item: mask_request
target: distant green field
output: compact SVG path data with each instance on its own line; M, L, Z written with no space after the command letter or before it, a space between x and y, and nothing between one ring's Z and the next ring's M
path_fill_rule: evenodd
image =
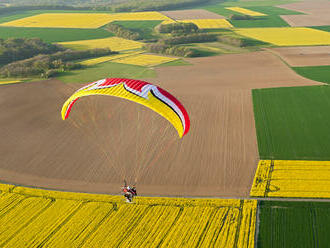
M224 1L224 2L219 4L219 5L229 7L236 6L241 7L245 7L262 6L273 6L291 3L293 2L297 2L297 0L258 0L256 1Z
M325 31L330 32L330 26L315 26L310 28L313 28Z
M171 62L161 64L156 67L174 66L181 66L190 65L192 64L182 59L176 59L178 60L170 61Z
M257 240L257 247L284 247L282 248L291 247L307 248L314 247L329 247L330 239L329 233L328 231L330 227L330 203L326 202L298 202L276 201L261 201L259 204L259 220L260 218L259 230Z
M230 21L234 27L240 28L244 28L263 27L289 27L289 24L283 20L280 16L272 15L267 16L257 17L253 20L230 20Z
M154 70L145 67L132 65L128 65L110 62L106 62L90 67L81 70L77 70L63 73L57 78L64 82L71 83L77 82L78 83L83 83L92 82L103 78L110 77L119 77L140 79L143 78L152 78L156 76L156 74Z
M294 71L302 76L310 79L316 81L330 84L330 65L328 66L318 66L298 67L293 67L293 69Z
M116 21L112 23L117 24L122 26L133 31L140 33L140 34L143 38L144 39L149 39L154 37L153 34L152 36L153 28L162 22L163 21L159 21L155 20L157 21Z
M273 6L254 6L252 7L248 7L247 9L263 13L263 14L272 15L296 15L305 14L303 13L291 10L281 8Z
M226 9L226 7L239 6L244 7L251 10L266 14L268 16L258 17L254 20L229 20L235 27L239 28L260 27L286 27L290 26L278 15L297 15L302 13L290 10L279 8L271 5L277 5L281 3L287 3L290 1L278 1L280 2L272 1L247 1L245 2L240 1L236 2L226 2L218 4L210 5L203 8L215 13L228 17L233 14L240 15L244 15L240 13Z
M41 39L46 42L59 42L80 40L97 39L110 37L115 35L103 29L95 29L61 28L36 28L14 27L0 27L0 37L4 39L9 38L35 38L37 37Z
M238 14L239 16L239 13L226 9L222 5L218 4L216 5L212 5L204 7L202 8L204 9L215 13L223 16L228 17L233 14Z
M260 159L297 160L330 160L330 116L329 112L330 106L330 86L324 85L322 86L292 87L284 88L257 89L252 91L259 153Z

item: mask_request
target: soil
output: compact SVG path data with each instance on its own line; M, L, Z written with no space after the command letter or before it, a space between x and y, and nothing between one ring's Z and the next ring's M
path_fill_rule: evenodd
M279 5L278 7L292 10L304 13L308 15L285 15L281 16L289 25L294 27L301 26L319 26L330 25L330 1L305 1L301 2Z
M185 10L165 11L160 12L172 19L177 20L183 20L202 19L225 19L225 17L209 11L201 9L193 9L189 10Z
M269 49L277 54L283 59L291 66L313 66L330 65L330 46L312 46L310 47L307 46L303 47L293 47L273 48Z
M131 183L137 180L138 193L142 195L183 196L213 196L248 197L257 165L258 157L251 93L252 88L310 85L318 84L295 74L276 56L266 51L258 52L189 59L193 65L157 68L158 77L154 79L145 79L168 90L180 100L186 108L191 118L191 130L183 139L179 139L176 132L166 120L140 105L116 98L104 96L82 98L76 103L68 120L62 121L60 114L60 109L65 100L82 85L76 84L65 84L55 79L44 81L0 86L0 180L7 182L32 186L74 191L118 194L125 178Z

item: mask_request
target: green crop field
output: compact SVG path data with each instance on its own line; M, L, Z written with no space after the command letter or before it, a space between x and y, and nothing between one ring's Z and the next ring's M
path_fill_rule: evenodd
M263 6L273 6L297 2L297 0L258 0L254 1L225 1L222 3L220 3L220 5L229 7L233 6L244 7Z
M257 17L253 20L230 20L233 26L238 28L261 27L286 27L290 26L278 15L297 15L302 13L290 10L279 8L271 5L275 5L287 3L291 1L281 1L277 2L273 1L247 1L243 2L240 1L236 2L226 2L218 4L210 5L203 8L215 13L228 17L233 14L239 15L243 15L243 14L233 11L226 9L226 7L238 6L246 8L255 11L266 14L268 16Z
M329 232L328 231L330 227L330 203L326 202L295 202L273 201L261 201L259 204L259 231L257 241L257 247L297 247L301 248L320 247L328 247L330 240Z
M328 66L318 66L298 67L293 67L293 69L294 71L302 76L310 79L316 81L330 84L330 65Z
M15 27L0 27L0 37L4 39L11 38L40 38L46 42L60 42L80 40L84 40L104 38L114 36L113 34L103 29L89 29L67 28L37 28Z
M272 15L268 15L270 16L255 17L255 19L251 20L230 20L230 21L234 27L239 28L245 28L264 27L289 27L289 24L283 20L280 16Z
M330 26L315 26L310 28L313 28L324 31L330 32Z
M162 22L163 21L159 21L155 20L157 21L116 21L112 23L117 24L123 26L123 27L139 33L143 38L144 39L149 39L155 37L151 34L153 33L153 28Z
M265 14L270 15L296 15L305 14L303 13L291 10L281 8L273 6L252 6L247 8L247 9L251 10Z
M158 65L157 67L173 66L181 66L192 65L192 64L182 59L178 59L173 61L172 61Z
M293 87L283 88L257 89L252 91L259 152L260 158L265 159L302 160L330 160L330 117L329 113L330 105L330 87L326 85L322 86Z
M79 83L83 83L92 82L103 78L110 77L114 77L133 78L137 79L148 78L152 78L156 76L155 71L146 67L131 65L122 64L111 62L105 62L107 63L102 63L94 66L85 68L81 70L77 70L63 73L58 77L61 81L69 83L75 82Z

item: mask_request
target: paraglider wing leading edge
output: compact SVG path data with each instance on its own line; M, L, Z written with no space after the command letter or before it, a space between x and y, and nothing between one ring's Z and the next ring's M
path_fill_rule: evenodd
M166 91L157 86L151 84L144 81L138 80L119 78L106 78L89 84L76 91L64 104L61 112L63 120L67 119L74 104L80 97L94 95L106 95L119 97L141 104L153 110L168 120L172 124L179 134L180 138L187 134L190 128L190 120L187 112L181 103L176 98Z

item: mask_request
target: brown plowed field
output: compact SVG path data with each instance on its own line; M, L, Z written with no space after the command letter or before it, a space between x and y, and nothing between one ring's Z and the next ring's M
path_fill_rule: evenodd
M281 18L285 20L290 26L295 27L306 27L319 26L323 26L330 25L330 11L329 9L328 13L322 14L301 15L281 15Z
M201 9L193 9L189 10L185 10L165 11L160 12L172 19L177 20L182 20L201 19L224 19L225 17L209 11Z
M285 20L290 26L317 26L330 25L330 1L303 1L305 2L300 2L281 5L277 6L279 7L288 9L304 13L308 15L285 15L280 17Z
M307 1L292 3L280 5L277 7L284 8L296 11L301 12L308 14L315 14L315 15L323 13L325 14L330 12L330 1L325 0L321 1L315 0L311 0Z
M68 121L62 121L60 115L61 106L67 97L80 86L75 84L67 85L56 80L12 85L5 85L0 87L0 155L1 159L0 172L0 179L12 183L67 190L92 192L119 193L123 178L132 182L137 178L138 193L152 195L232 196L248 196L258 159L251 95L251 88L305 85L317 84L297 75L283 64L277 57L266 51L245 54L229 55L205 58L191 59L192 66L164 67L157 69L158 77L149 81L158 84L171 92L180 99L189 112L192 124L190 133L181 140L167 121L142 106L115 98L102 96L79 99Z
M269 49L277 54L283 59L291 66L311 66L330 65L330 46L313 46L309 47L305 46L307 47L293 47L273 48Z

